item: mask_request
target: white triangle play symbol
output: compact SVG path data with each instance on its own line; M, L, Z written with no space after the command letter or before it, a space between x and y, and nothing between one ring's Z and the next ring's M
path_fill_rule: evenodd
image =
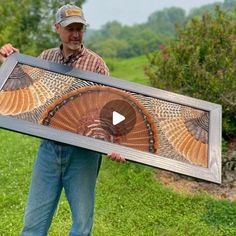
M117 125L118 124L124 120L125 120L125 117L119 113L115 111L113 111L112 116L112 123L113 125Z

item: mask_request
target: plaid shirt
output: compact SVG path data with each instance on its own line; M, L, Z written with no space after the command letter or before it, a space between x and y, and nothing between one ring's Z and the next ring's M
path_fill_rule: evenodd
M62 46L61 44L60 48L54 48L43 51L39 57L42 59L72 66L79 69L93 72L109 76L109 70L104 61L102 58L92 51L82 46L82 48L78 50L67 58L65 58L62 52Z

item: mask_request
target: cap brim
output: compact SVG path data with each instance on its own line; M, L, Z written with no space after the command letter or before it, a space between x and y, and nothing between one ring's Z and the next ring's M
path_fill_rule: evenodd
M60 21L61 26L65 27L73 23L80 23L86 25L87 25L86 21L82 18L77 16L75 17L69 17L61 22Z

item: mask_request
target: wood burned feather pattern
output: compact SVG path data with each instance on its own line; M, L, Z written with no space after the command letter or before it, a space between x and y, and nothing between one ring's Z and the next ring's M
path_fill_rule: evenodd
M0 114L5 115L15 115L23 113L32 111L34 109L43 105L50 99L56 96L66 90L73 83L74 79L70 77L65 76L64 80L58 79L56 73L49 72L45 70L31 67L26 65L18 65L8 79L4 85L2 91L0 91Z
M173 148L175 152L182 156L191 163L205 167L209 166L208 165L208 122L209 118L207 112L189 107L158 100L155 106L155 114L153 114L159 122L158 126L161 130L163 134L163 140L166 139Z
M60 98L50 105L42 116L42 119L40 123L56 128L62 129L88 136L101 139L126 146L149 152L156 153L158 148L158 134L152 118L140 102L128 93L114 88L103 86L92 86L88 87L84 87L67 94ZM125 135L117 136L113 135L104 128L103 121L100 116L101 111L107 103L117 100L123 100L132 105L135 111L136 121L132 130ZM123 111L127 113L128 111Z
M89 136L106 140L144 151L151 152L161 156L205 167L208 167L208 139L209 113L205 111L193 108L147 96L100 85L96 83L65 75L59 74L42 69L36 68L26 65L19 65L13 71L0 92L0 115L12 115L17 118L54 127ZM104 131L101 127L101 122L99 118L99 114L102 107L109 101L114 99L125 99L129 101L136 110L137 122L132 132L127 133L125 136L115 137Z

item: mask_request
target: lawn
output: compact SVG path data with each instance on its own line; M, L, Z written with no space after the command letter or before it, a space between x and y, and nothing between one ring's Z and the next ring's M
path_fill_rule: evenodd
M176 193L164 186L156 179L154 168L132 163L119 164L109 160L104 157L103 163L98 180L95 214L94 235L101 236L119 236L128 235L132 236L145 235L181 236L192 235L232 236L236 235L236 202L231 202L213 199L203 193L193 196L183 193ZM24 209L32 167L38 144L38 139L9 131L1 130L0 135L1 140L0 159L0 206L1 212L0 231L0 235L9 236L18 235L21 227ZM54 236L66 236L71 224L69 208L63 193L62 198L54 219L49 235Z
M147 62L147 58L146 56L143 56L134 58L126 59L107 59L106 61L110 70L110 75L120 79L123 79L128 81L142 84L147 85L149 85L149 78L145 75L144 70L145 65Z
M192 195L184 193L177 193L160 183L156 177L156 169L142 165L128 162L123 164L117 163L109 160L104 157L102 167L98 178L96 204L95 209L95 220L93 236L158 236L236 236L236 202L231 202L224 200L217 200L204 193L200 193L196 195ZM0 236L17 236L22 226L23 215L32 168L38 145L39 139L10 131L0 130L0 207L1 211L0 230ZM120 61L110 61L113 65L112 76L125 79L132 81L140 80L143 84L148 84L147 79L141 72L145 62L145 57L132 59L132 63ZM63 194L52 225L50 229L49 236L67 236L71 224L70 211L67 202Z

